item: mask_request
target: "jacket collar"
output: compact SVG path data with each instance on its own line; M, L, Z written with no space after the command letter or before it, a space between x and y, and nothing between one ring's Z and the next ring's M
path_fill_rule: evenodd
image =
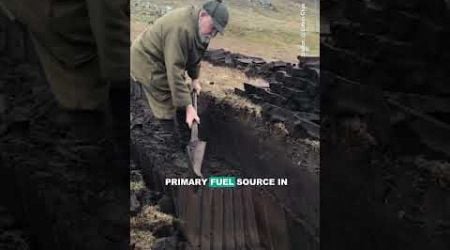
M195 28L195 46L204 50L208 47L209 42L205 43L203 43L201 37L200 38L199 23L199 16L201 9L197 7L193 6L192 5L191 14L191 21L194 23L192 23Z

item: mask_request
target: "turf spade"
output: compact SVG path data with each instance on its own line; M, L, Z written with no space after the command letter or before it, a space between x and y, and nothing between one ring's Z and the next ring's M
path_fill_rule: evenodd
M201 169L202 167L202 163L206 146L206 142L204 141L199 140L198 135L198 125L196 121L194 121L191 128L191 136L190 141L186 148L189 160L190 167L196 175L202 177ZM194 91L192 95L194 108L197 112L197 93Z

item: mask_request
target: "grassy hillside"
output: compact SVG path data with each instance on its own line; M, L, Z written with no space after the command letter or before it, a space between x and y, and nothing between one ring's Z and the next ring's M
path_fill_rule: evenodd
M216 48L225 48L234 51L262 57L272 61L278 59L290 61L295 61L296 56L300 53L300 4L305 1L285 0L272 0L272 8L265 8L258 4L256 0L229 0L224 2L229 6L230 12L230 22L224 36L219 36L212 41L209 47ZM132 39L150 23L160 16L172 9L190 4L199 5L205 1L202 0L131 0L132 26ZM315 30L318 25L316 25L316 12L310 0L307 0L308 6L306 24L307 24L306 43L309 49L308 54L317 56L319 53L319 35Z

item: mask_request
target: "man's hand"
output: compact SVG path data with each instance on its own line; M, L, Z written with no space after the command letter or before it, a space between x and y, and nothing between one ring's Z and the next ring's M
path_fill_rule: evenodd
M198 116L196 111L192 105L188 105L186 108L186 123L188 124L189 128L191 128L194 121L195 121L199 124L200 124L200 120L199 116Z
M193 90L198 94L196 95L199 95L201 90L201 85L199 80L197 79L193 80L192 81L192 86Z

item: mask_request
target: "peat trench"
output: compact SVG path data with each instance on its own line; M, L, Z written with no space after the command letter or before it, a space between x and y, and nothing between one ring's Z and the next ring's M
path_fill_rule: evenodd
M310 84L317 88L318 82L317 71L292 65L296 76L282 71L290 65L279 61L274 68L269 68L258 76L269 79L271 83L284 87L284 79L289 76L294 79L301 74L306 83L292 80L288 83L292 88L285 87L284 92L271 92L271 88L259 88L246 85L246 89L238 94L259 104L262 108L260 115L248 108L238 108L228 101L216 97L209 93L203 93L199 99L199 111L202 121L200 128L200 137L207 142L203 171L205 176L232 176L248 178L288 178L288 186L240 187L233 189L212 189L207 187L167 186L163 183L165 178L193 177L188 167L185 152L172 144L153 121L152 115L143 99L133 96L131 103L131 146L132 158L136 165L136 169L143 177L147 186L150 190L163 193L171 198L172 214L180 220L178 238L170 245L176 249L319 249L319 183L318 108L314 103L314 88L302 97L309 100L307 108L293 101L294 93L305 91L305 85ZM261 64L256 65L250 61L243 70L253 67L257 69ZM285 78L279 78L282 73Z

